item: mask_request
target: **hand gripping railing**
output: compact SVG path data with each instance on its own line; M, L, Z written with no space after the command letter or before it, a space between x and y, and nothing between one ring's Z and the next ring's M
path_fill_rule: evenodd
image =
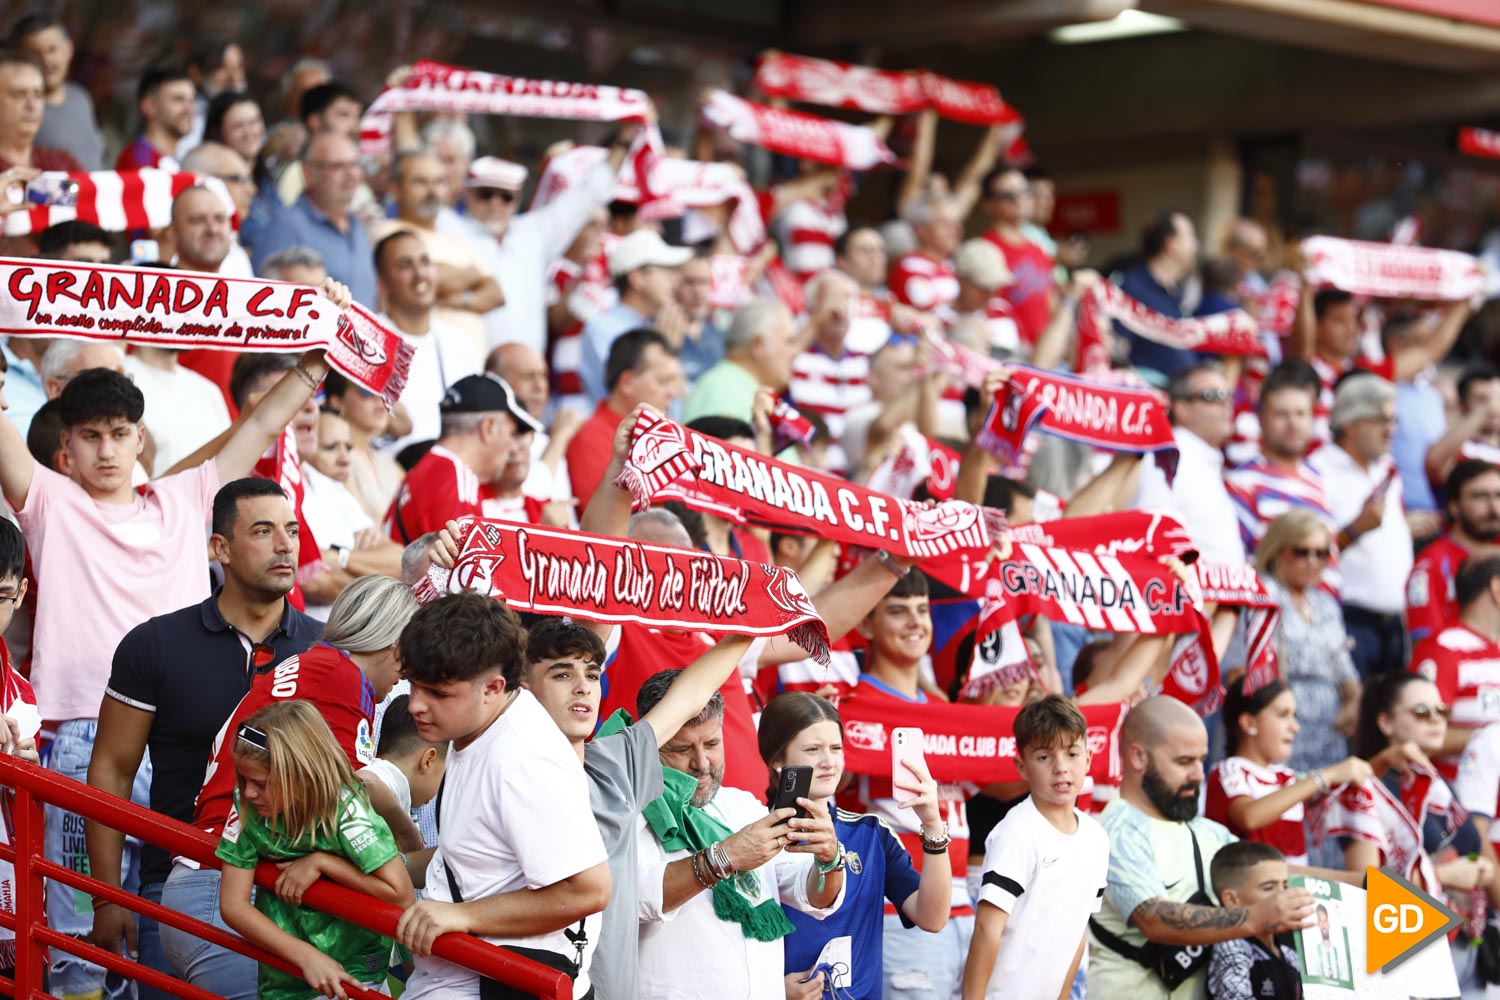
M300 970L235 935L49 861L43 857L43 803L50 804L158 846L175 855L215 869L222 866L214 854L217 839L197 829L8 755L0 755L0 785L13 790L14 843L0 846L0 858L15 864L14 915L0 908L0 925L17 932L15 978L0 976L0 994L23 1000L54 1000L43 991L47 947L55 948L187 1000L217 1000L216 995L132 960L48 928L45 916L44 880L49 878L297 976ZM572 983L565 974L468 935L448 933L435 940L433 954L484 976L548 1000L571 1000ZM323 878L308 889L302 903L391 938L402 911L396 907ZM264 891L273 891L279 872L273 864L261 863L255 881ZM374 1000L380 995L346 984L349 997Z

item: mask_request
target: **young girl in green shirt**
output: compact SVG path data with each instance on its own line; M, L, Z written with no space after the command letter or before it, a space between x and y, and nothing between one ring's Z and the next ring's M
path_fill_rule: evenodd
M320 995L348 1000L342 984L375 985L384 983L391 947L380 935L301 904L304 891L321 876L404 909L413 903L413 887L387 824L371 809L362 786L324 719L309 702L296 700L275 703L258 711L236 729L233 754L238 777L234 808L215 854L223 861L220 908L226 923L250 941L301 969L301 978L263 964L258 974L261 1000L305 1000ZM274 892L260 891L252 904L254 869L261 860L274 861L281 870Z

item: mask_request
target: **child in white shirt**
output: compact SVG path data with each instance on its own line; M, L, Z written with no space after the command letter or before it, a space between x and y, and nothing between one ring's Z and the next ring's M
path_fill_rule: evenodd
M376 758L357 774L364 782L372 803L382 815L411 815L412 811L423 806L437 794L444 773L447 745L429 742L421 737L408 711L409 696L403 694L392 699L382 715ZM415 821L403 824L392 823L392 832L417 886L421 888L430 852ZM395 808L387 808L387 803L393 803Z

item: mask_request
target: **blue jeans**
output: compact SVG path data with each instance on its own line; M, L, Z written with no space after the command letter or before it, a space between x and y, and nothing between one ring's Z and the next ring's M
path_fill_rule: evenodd
M905 928L897 915L889 914L884 917L883 936L883 980L885 1000L948 1000L961 996L963 970L974 928L973 915L952 917L942 931L932 935L917 928Z
M102 997L114 1000L136 996L135 982L53 948L48 980L50 993L64 1000L91 1000ZM48 860L83 874L90 874L83 818L49 803L45 808L44 855ZM47 754L45 766L63 776L85 783L97 728L95 719L62 721ZM47 922L53 930L78 937L86 936L93 928L92 895L50 880L46 887ZM139 889L139 840L127 836L122 857L121 886L133 894ZM137 773L132 791L132 803L148 808L152 765L147 755Z
M257 1000L258 965L254 960L164 924L160 930L162 945L171 970L180 978L193 985L232 1000ZM220 915L220 872L213 869L193 869L180 863L173 866L162 894L163 906L232 933Z

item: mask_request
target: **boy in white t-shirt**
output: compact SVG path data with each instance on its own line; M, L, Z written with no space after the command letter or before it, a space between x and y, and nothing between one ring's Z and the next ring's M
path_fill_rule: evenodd
M1067 998L1082 959L1088 918L1100 909L1108 874L1109 842L1102 825L1074 807L1089 767L1086 721L1074 704L1054 694L1021 710L1014 724L1018 769L1030 787L1030 796L1013 808L987 838L975 929L963 977L963 1000L1000 997Z
M391 823L392 832L418 888L422 887L426 866L431 856L420 829L410 817L413 811L427 804L437 794L445 772L447 744L427 741L419 733L408 709L409 695L403 694L392 699L383 712L376 758L356 774L365 782L373 806L382 816L403 815L407 817L406 825Z

